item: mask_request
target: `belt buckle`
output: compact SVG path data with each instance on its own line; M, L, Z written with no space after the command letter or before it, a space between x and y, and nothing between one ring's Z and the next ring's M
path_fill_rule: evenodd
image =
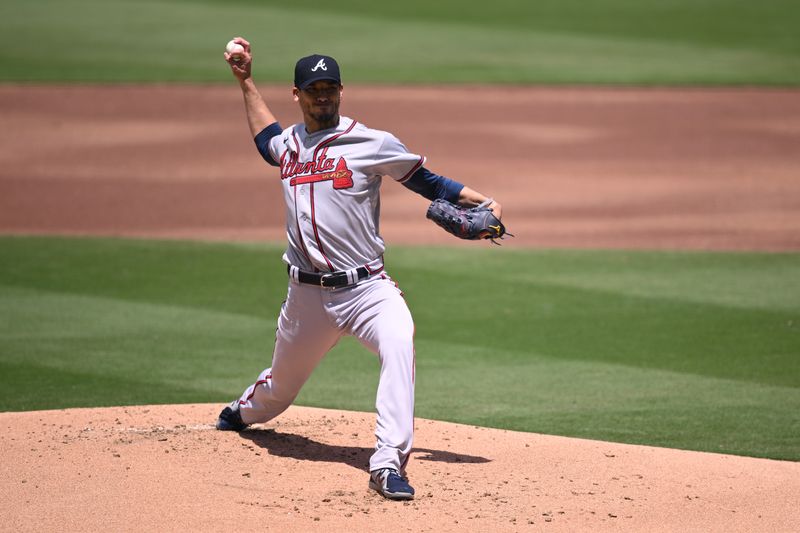
M325 285L325 281L326 279L330 279L334 276L331 274L324 274L320 275L320 287L323 288L327 289L331 289L336 288L333 286Z

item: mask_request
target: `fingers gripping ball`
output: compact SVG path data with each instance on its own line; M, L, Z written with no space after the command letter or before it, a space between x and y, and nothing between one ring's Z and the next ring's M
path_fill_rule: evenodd
M442 199L437 199L431 203L426 214L427 218L432 220L446 231L462 239L472 240L489 239L496 244L495 239L502 238L506 235L513 236L513 234L507 232L503 224L487 206L491 200L471 209L457 205Z
M233 40L232 40L227 43L226 48L226 52L230 54L232 59L235 61L240 61L245 50L243 46L237 43Z

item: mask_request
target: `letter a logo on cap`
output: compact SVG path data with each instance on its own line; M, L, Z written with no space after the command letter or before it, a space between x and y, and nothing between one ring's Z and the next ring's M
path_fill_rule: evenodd
M320 59L315 66L310 71L315 72L320 68L325 71L327 71L327 67L325 64L324 59Z

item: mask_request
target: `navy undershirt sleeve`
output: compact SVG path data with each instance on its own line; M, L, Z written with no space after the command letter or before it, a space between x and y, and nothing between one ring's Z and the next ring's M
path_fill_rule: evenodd
M454 180L433 173L424 167L420 167L410 178L403 183L404 186L413 191L432 201L436 199L444 199L456 204L464 185Z
M275 122L266 127L255 136L254 141L259 152L264 160L269 164L273 166L279 166L279 163L274 160L270 154L268 147L271 138L282 133L282 129L278 122Z

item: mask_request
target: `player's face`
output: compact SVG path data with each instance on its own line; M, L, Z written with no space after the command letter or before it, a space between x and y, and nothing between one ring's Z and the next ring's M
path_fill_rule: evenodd
M329 127L337 122L342 91L343 87L334 81L320 80L311 84L302 90L295 88L293 92L295 99L300 105L308 127L310 118L313 125L320 129Z

